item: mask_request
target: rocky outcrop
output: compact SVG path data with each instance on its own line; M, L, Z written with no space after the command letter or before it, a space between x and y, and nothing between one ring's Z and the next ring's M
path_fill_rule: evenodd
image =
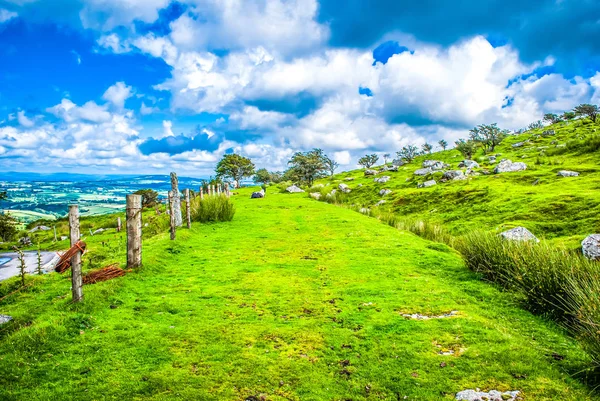
M564 170L562 170L558 172L557 175L563 177L575 177L579 176L579 173L574 171Z
M450 170L443 173L443 179L447 180L451 180L460 179L459 177L465 177L465 176L462 170Z
M380 196L385 196L392 193L392 191L388 189L382 189L379 193Z
M497 173L513 172L522 171L527 169L527 165L525 163L521 162L512 162L512 161L508 159L504 159L495 167L494 172L494 173L499 174Z
M252 199L263 198L265 197L265 191L261 189L261 191L255 192L252 193L251 196Z
M424 176L429 174L432 173L432 169L430 168L423 168L421 169L417 169L414 173L414 175L420 176Z
M479 391L479 389L475 390L464 390L456 394L455 400L466 401L480 401L484 400L489 401L515 401L519 399L520 391L513 391L501 392L496 390L492 390L488 392Z
M418 185L418 188L424 188L434 186L438 183L434 180L428 180Z
M376 170L368 169L364 171L364 175L366 176L370 176L375 175L378 173Z
M344 193L350 193L351 191L350 187L348 185L341 183L338 185L338 189Z
M306 192L297 186L293 185L286 188L286 192L291 193L301 193Z
M381 176L383 177L376 178L375 177L374 182L379 183L385 183L389 181L391 177L389 176Z
M500 233L500 235L503 239L515 241L532 241L539 242L539 239L534 235L527 229L523 227L517 227Z
M600 260L600 234L591 234L582 241L582 251L585 257L591 260Z
M406 163L401 159L395 159L392 161L392 165L396 167L402 166Z
M478 168L480 167L478 163L472 160L464 159L466 160L461 161L458 166L460 168Z
M14 319L11 317L12 316L0 314L0 325L2 325Z

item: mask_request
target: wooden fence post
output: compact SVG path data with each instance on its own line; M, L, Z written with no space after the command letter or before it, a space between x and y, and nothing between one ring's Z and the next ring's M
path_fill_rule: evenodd
M119 232L121 231L122 227L121 219L119 216L117 219L117 227L116 231Z
M54 232L54 242L57 242L57 235L56 226L53 226Z
M171 183L172 199L171 203L173 204L173 208L170 212L175 214L175 221L177 226L181 226L183 223L181 208L181 203L177 174L173 172L170 174L171 179Z
M190 195L190 191L189 189L185 189L186 209L186 216L187 228L190 229L191 227L191 214Z
M204 193L203 186L200 186L199 192L200 194L200 199L203 200L204 198Z
M80 302L83 298L82 286L83 286L82 280L81 261L82 254L78 250L71 259L72 287L72 294L73 302ZM79 214L78 205L70 205L69 208L70 243L71 247L75 246L80 239L80 233Z
M173 195L173 191L169 191L168 196L169 196L170 224L170 238L171 240L175 240L176 236L176 223L174 209Z
M230 194L229 183L226 183L225 186L225 193L228 199L229 197L230 199Z
M142 195L126 195L126 223L127 245L127 268L138 268L142 266Z

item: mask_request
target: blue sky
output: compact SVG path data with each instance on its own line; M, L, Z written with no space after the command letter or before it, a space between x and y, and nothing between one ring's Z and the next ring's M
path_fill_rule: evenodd
M117 173L164 173L174 169L186 174L209 175L222 154L234 151L252 158L258 166L281 171L294 151L322 148L345 168L355 167L358 158L367 153L394 153L403 146L446 139L450 143L466 134L473 125L496 122L503 128L517 130L542 117L545 112L561 112L581 103L600 103L600 5L593 0L513 1L370 1L348 0L342 8L335 0L258 0L236 1L198 0L0 0L0 168L5 171L63 171Z

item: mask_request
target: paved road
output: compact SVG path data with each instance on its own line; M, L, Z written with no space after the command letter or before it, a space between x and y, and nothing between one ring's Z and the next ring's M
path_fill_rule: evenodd
M18 254L14 252L9 253L0 253L0 281L1 281L19 274L19 268L20 262L18 258ZM56 252L41 252L41 256L42 268L45 272L49 272L53 270L55 264L58 260L58 256ZM25 252L24 251L26 268L27 272L34 273L37 269L37 251L29 251Z

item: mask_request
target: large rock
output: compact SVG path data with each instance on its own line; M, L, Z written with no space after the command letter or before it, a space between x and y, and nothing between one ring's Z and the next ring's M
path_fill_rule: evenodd
M397 167L402 166L406 163L401 159L395 159L392 161L392 165Z
M443 178L447 180L454 180L458 178L459 177L463 177L465 176L462 170L449 170L451 171L447 171L443 174Z
M526 143L525 141L523 142L521 142L513 144L512 147L515 148L523 147Z
M563 177L574 177L579 176L579 173L574 171L562 170L558 172L557 175Z
M432 169L430 168L423 168L421 169L417 169L414 173L414 175L420 176L424 176L429 174L432 173Z
M395 165L393 166L389 167L388 166L387 171L395 172L398 172L399 166Z
M503 232L499 234L503 239L515 241L532 241L539 242L539 239L533 235L530 231L523 227L517 227Z
M2 325L14 319L11 317L12 316L0 314L0 325Z
M496 390L492 390L488 392L479 391L479 389L475 390L464 390L456 394L455 400L464 401L480 401L484 400L489 401L515 401L518 399L520 392L518 391L513 391L501 392Z
M438 183L434 180L430 180L423 182L424 183L418 185L418 188L422 188L429 187L436 185Z
M429 168L434 171L443 169L448 167L450 166L446 164L441 161L435 160L425 160L422 165L423 168Z
M385 183L389 181L391 177L389 176L381 176L383 177L376 178L375 177L374 182L379 183Z
M592 260L600 260L600 234L591 234L582 241L582 251L585 257Z
M478 163L472 160L464 159L466 160L461 161L458 166L460 168L478 168L480 167Z
M264 190L261 189L261 191L255 192L252 193L251 198L254 199L259 198L263 198L265 197L265 193Z
M508 159L504 159L495 167L494 172L494 173L498 173L513 172L522 171L527 169L527 165L525 163L521 162L512 162L512 161Z
M380 196L385 196L392 193L392 191L388 189L382 189L379 193Z
M376 170L368 169L364 171L364 175L366 176L375 175L378 173Z
M351 191L350 187L348 185L341 183L338 185L338 189L344 193L350 193Z
M291 193L301 193L306 192L297 186L293 185L286 188L286 192Z

